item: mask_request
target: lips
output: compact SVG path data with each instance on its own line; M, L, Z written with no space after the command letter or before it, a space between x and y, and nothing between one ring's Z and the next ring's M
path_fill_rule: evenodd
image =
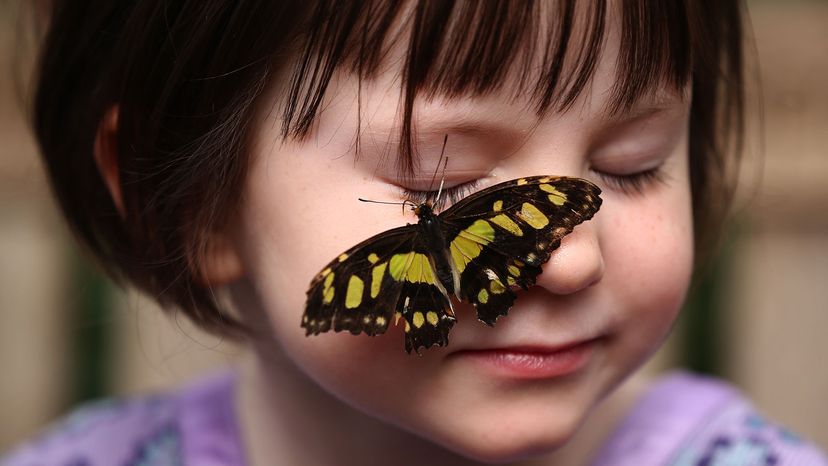
M525 345L458 351L449 355L452 359L498 376L521 379L535 379L561 377L576 372L583 367L588 364L600 339L593 338L556 346L536 345Z

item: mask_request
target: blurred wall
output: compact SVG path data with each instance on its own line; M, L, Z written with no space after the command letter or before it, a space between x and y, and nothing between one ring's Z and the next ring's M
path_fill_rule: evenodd
M760 178L743 192L739 215L745 234L735 245L730 279L729 310L724 323L729 334L723 354L725 371L730 378L748 391L757 405L772 417L805 433L828 449L828 280L828 1L758 1L750 4L759 55L765 110L765 159L760 161L748 159L745 172L748 181L758 174ZM759 150L755 136L752 151Z
M60 408L59 393L64 375L61 357L64 353L65 335L61 328L61 315L58 311L63 294L61 269L65 237L61 223L52 206L41 171L15 96L10 72L16 53L24 53L10 47L16 33L12 26L15 7L6 3L0 3L0 131L0 323L0 366L4 374L0 385L0 451L10 442L28 434Z
M760 1L749 3L754 24L765 107L765 158L757 159L761 139L754 135L745 167L748 188L741 195L737 229L724 283L726 308L722 319L723 350L719 356L726 377L744 389L766 413L828 448L828 371L824 360L828 355L828 281L828 102L828 3L815 1L782 2ZM30 436L70 405L73 380L72 342L91 328L106 334L113 346L107 360L106 392L116 394L158 389L181 382L233 359L238 352L232 346L200 333L185 322L170 322L147 299L132 292L109 296L106 316L74 320L68 310L76 308L84 291L76 288L75 248L54 207L8 73L0 74L0 320L0 366L4 375L0 389L0 451ZM18 1L0 1L0 71L10 70L15 54L28 56L14 45ZM672 365L676 358L675 345L670 343L650 367L655 370Z

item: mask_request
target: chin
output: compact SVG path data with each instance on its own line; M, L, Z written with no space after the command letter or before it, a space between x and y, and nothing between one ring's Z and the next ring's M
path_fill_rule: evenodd
M576 433L583 419L573 411L552 413L548 410L539 410L533 413L502 416L493 415L485 419L467 419L467 427L463 429L455 423L452 432L444 432L448 436L431 440L464 457L488 464L506 464L551 453L566 445Z
M447 447L460 455L485 464L507 464L540 456L554 452L565 445L573 434L559 436L555 435L538 435L542 433L535 433L527 436L506 435L504 438L483 443L478 439L466 439L460 443L456 443Z

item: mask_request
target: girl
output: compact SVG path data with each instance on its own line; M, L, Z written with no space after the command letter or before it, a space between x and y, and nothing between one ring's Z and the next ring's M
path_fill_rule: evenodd
M139 287L211 331L244 341L250 356L235 369L171 393L82 409L43 438L8 457L8 464L384 465L505 463L547 465L828 464L814 446L763 420L737 392L723 383L679 373L648 384L634 373L665 339L681 306L694 264L715 236L732 191L730 180L742 132L741 5L731 1L663 2L390 2L368 1L265 2L216 0L99 2L55 1L41 57L34 126L57 198L80 239L116 279ZM434 199L433 173L444 179L443 196L452 202L499 182L535 175L564 175L590 179L603 189L601 210L563 239L532 288L519 293L513 309L492 328L480 325L468 303L454 302L457 319L448 346L423 350L421 358L402 352L402 324L377 337L330 332L308 338L300 327L309 282L332 258L370 236L416 220L396 207L358 202L358 197L387 201ZM439 155L447 135L444 166Z

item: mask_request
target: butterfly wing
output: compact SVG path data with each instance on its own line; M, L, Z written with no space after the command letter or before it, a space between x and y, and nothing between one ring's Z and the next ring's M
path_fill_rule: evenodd
M587 180L567 177L538 176L518 179L496 185L467 197L440 214L439 218L449 245L450 264L453 270L455 293L459 298L475 305L480 321L492 326L498 317L506 314L516 298L513 288L519 287L525 289L535 284L536 277L542 272L541 267L560 244L561 239L572 231L576 225L592 218L601 205L600 188Z
M413 350L419 353L421 347L428 348L435 345L445 347L448 343L448 334L455 323L455 317L445 290L441 286L423 282L404 281L402 287L401 298L398 303L397 314L405 320L405 350L409 353Z
M337 332L346 330L354 334L365 333L372 336L386 331L392 320L405 319L405 347L407 352L434 345L445 346L448 341L448 334L455 321L445 289L437 277L433 260L423 245L416 224L387 231L368 239L340 255L315 276L310 285L302 323L307 335L325 332L332 328Z

